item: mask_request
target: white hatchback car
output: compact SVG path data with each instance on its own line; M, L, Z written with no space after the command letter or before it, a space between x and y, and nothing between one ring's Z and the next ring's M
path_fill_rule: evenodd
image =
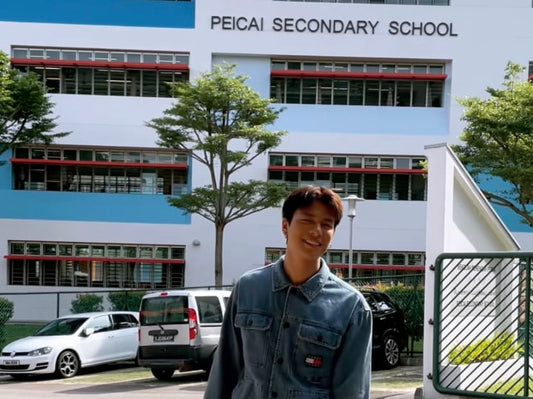
M138 313L132 312L108 311L67 315L51 321L40 329L34 335L14 341L3 348L0 358L0 373L5 373L15 377L32 374L56 373L57 377L68 378L75 376L81 368L85 367L126 360L136 361L138 348Z

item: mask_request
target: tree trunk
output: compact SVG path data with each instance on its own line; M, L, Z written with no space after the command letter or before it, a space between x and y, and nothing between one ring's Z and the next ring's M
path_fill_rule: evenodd
M221 288L223 283L223 240L224 226L222 223L221 225L215 224L216 233L215 238L215 284L217 288Z

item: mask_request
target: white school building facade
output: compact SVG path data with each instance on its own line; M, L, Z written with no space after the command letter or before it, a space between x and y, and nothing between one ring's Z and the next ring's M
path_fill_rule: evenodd
M160 1L98 0L83 4L65 0L15 2L9 0L0 9L0 50L8 54L14 68L37 73L48 88L58 125L57 130L72 132L50 146L26 145L0 155L0 242L0 292L105 289L157 289L214 285L214 226L197 215L187 215L168 204L166 198L208 184L207 170L186 154L158 147L156 132L145 125L172 105L167 83L195 79L218 63L231 62L254 90L274 100L273 106L285 108L272 129L288 131L280 146L254 161L237 178L284 181L291 187L310 184L327 185L344 197L355 193L366 200L358 204L353 227L353 275L357 278L423 273L425 265L427 172L422 165L426 157L424 147L437 143L457 143L463 126L457 98L486 95L485 88L500 85L508 60L529 67L525 80L533 74L533 6L530 0L445 0L319 1L233 0ZM246 271L277 259L284 249L280 208L269 209L227 225L224 238L224 283L230 284ZM341 222L325 259L336 272L347 276L350 224L347 217ZM524 250L533 250L533 232L508 210L495 208Z

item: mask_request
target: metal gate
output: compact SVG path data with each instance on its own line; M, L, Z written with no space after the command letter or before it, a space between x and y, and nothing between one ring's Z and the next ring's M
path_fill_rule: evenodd
M440 255L436 260L435 269L433 384L437 392L467 397L492 398L533 398L533 358L532 269L533 253L519 252L497 252L493 253L453 253Z

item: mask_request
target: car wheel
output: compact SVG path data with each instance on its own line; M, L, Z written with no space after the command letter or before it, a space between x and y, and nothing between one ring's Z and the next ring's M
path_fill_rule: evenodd
M56 373L59 377L64 378L70 378L75 376L79 372L80 364L79 359L75 352L69 350L65 350L59 354L58 358L56 362Z
M162 381L170 381L174 373L175 369L169 368L152 368L151 371L154 376L158 379Z
M139 351L137 351L137 353L134 359L133 360L135 366L138 367L139 367L140 363L139 362Z
M393 335L386 335L383 341L382 354L382 366L389 369L398 366L400 358L400 347L397 338Z

